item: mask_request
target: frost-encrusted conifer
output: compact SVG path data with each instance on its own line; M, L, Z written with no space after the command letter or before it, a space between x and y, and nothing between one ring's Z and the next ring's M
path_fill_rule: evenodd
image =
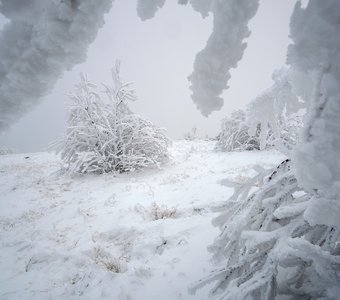
M123 84L119 76L119 61L112 71L113 87L104 85L104 91L100 92L97 86L88 81L87 77L82 75L74 93L70 94L71 102L67 133L66 137L55 144L69 172L91 173L126 172L152 165L160 165L168 155L167 151L170 141L163 129L159 128L150 122L131 112L127 103L136 99L135 93L130 84Z
M196 288L208 283L215 282L211 294L213 299L339 299L340 291L340 184L339 136L340 120L340 72L340 41L338 37L340 29L340 3L335 0L320 1L310 0L305 8L301 8L301 2L297 3L291 20L291 36L294 43L289 49L288 62L292 65L293 77L292 85L296 91L308 101L308 118L298 144L293 152L292 160L288 159L272 171L258 175L258 189L255 193L247 195L250 189L247 185L238 190L236 195L241 195L231 209L224 212L214 221L223 231L211 248L219 264L224 266L211 273L209 277L197 284ZM308 92L306 86L314 91Z
M222 233L210 248L218 265L224 260L225 267L213 271L210 276L195 285L195 289L212 282L216 283L210 293L213 299L253 299L273 299L279 296L287 296L291 299L336 299L337 288L340 281L340 249L339 245L340 231L337 227L308 222L305 217L312 202L321 200L310 194L306 193L299 187L291 165L291 161L287 159L281 163L278 167L266 172L261 172L247 184L238 188L232 198L235 204L213 221L215 225L221 228ZM254 185L259 186L259 190L252 194L248 193Z
M230 70L236 67L247 45L243 40L251 34L247 24L251 18L256 14L259 4L259 0L179 0L178 4L186 4L190 3L194 10L200 13L204 18L211 14L213 18L213 30L204 49L203 49L196 55L193 72L188 78L191 83L192 98L197 107L203 115L208 116L213 110L220 110L223 105L222 92L228 88L227 82L231 77ZM139 17L143 20L153 17L159 8L163 6L166 0L139 0L137 8Z

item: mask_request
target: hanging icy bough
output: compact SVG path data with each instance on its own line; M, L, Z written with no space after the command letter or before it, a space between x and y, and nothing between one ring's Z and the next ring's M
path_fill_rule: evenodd
M80 1L72 0L59 0L55 1L35 0L31 1L23 0L1 0L0 5L0 13L9 19L9 23L5 25L0 35L0 131L5 129L15 122L24 114L40 103L41 97L50 92L56 82L62 75L64 71L71 69L74 65L85 61L88 46L95 38L99 29L104 23L104 13L109 11L113 0L103 0L99 1L85 0Z
M192 98L197 107L203 115L207 116L213 111L221 109L223 102L221 95L223 91L228 88L227 83L231 76L230 70L237 67L237 63L241 60L244 51L247 45L243 40L250 35L248 24L249 20L256 14L259 3L259 0L191 0L190 2L193 8L205 17L211 12L213 16L213 31L208 40L205 48L197 54L194 64L194 72L188 77L191 82ZM139 0L138 5L138 13L142 20L147 18L144 16L153 17L158 7L163 5L164 1ZM179 2L185 4L182 0Z
M103 15L111 8L112 0L93 1L89 0L66 0L48 1L38 0L30 1L20 0L16 1L8 0L1 0L0 5L0 13L10 20L1 33L0 38L0 130L4 130L37 105L43 96L50 92L56 82L65 70L71 69L74 65L85 61L87 48L94 39L99 29L104 24ZM227 82L230 77L230 69L236 67L238 62L242 57L246 45L243 41L250 33L247 26L248 22L256 13L259 0L190 0L191 6L204 17L212 12L214 18L213 31L205 48L197 55L194 66L194 70L190 77L192 93L192 97L199 110L206 116L213 111L221 108L223 104L221 94L227 87ZM137 6L138 15L144 20L153 17L157 10L164 5L165 0L139 0ZM179 4L187 4L189 0L179 0Z
M340 40L339 36L340 28L340 2L335 0L319 1L310 1L306 9L302 9L298 4L292 17L292 31L291 36L294 44L290 46L288 53L288 61L294 69L312 82L313 94L309 101L309 109L307 123L293 159L296 165L298 182L307 190L312 191L317 189L319 193L331 198L339 198L340 192L340 161L339 157L340 149L340 64ZM300 82L296 82L297 89L301 88Z

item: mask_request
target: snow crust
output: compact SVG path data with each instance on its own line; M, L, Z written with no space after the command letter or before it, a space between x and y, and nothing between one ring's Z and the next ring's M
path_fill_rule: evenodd
M0 34L0 130L4 130L24 114L38 104L41 98L50 91L63 72L86 60L87 47L95 38L99 28L104 24L103 15L111 8L112 0L103 0L99 1L85 0L80 1L68 0L49 1L39 0L30 1L20 0L2 0L0 4L0 13L10 20L5 26Z
M210 261L211 255L207 249L220 230L210 223L218 214L217 209L228 204L225 200L232 193L232 189L218 183L223 179L241 183L254 174L252 167L256 162L265 167L272 167L283 158L278 152L217 153L213 151L214 143L198 141L176 141L171 149L173 160L162 170L152 170L126 175L105 175L69 177L59 173L60 165L59 157L45 153L0 155L0 299L9 299L112 299L135 300L146 299L185 300L189 299L204 300L208 299L209 287L199 290L196 295L189 295L188 285L204 277L213 267ZM165 207L176 212L162 219L155 217L154 202L159 208L159 213ZM114 272L117 265L120 272Z

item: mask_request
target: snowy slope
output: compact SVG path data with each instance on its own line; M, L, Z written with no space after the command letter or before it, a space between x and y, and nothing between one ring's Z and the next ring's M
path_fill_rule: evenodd
M211 225L211 221L217 214L213 209L224 204L233 190L220 184L222 178L241 182L253 174L252 167L256 163L268 168L282 161L282 156L274 151L234 153L217 153L213 151L214 143L199 141L179 141L171 147L172 160L160 170L156 169L125 175L81 176L74 178L60 174L58 156L46 153L7 155L0 156L0 299L78 299L80 295L82 299L172 299L206 299L208 290L201 290L197 295L189 295L187 288L191 283L205 276L213 267L207 247L220 232Z

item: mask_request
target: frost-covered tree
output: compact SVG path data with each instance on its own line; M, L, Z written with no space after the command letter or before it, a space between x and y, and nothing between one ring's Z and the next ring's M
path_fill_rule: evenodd
M268 89L263 92L247 105L247 114L246 118L249 128L249 135L255 135L260 125L261 129L259 135L260 149L263 149L274 144L281 143L291 149L292 145L296 143L296 139L297 133L301 124L301 116L298 115L299 110L304 107L304 104L294 92L290 80L290 69L283 68L274 72L273 75L274 84Z
M67 135L56 143L56 147L69 172L90 173L126 172L148 166L161 164L168 155L167 151L170 141L164 130L130 111L127 103L136 99L135 93L130 84L123 84L119 76L119 61L112 71L113 87L104 85L104 92L100 93L97 86L88 81L85 75L81 75L81 81L76 87L75 92L71 94L70 115L68 123Z
M222 233L215 242L212 249L219 264L225 264L221 268L212 272L210 276L198 284L198 287L208 283L216 283L211 293L213 299L339 299L340 289L340 202L339 194L340 170L339 152L340 148L340 103L339 99L340 73L340 40L338 36L340 28L340 3L335 0L320 1L310 0L305 9L298 1L291 20L291 35L293 42L288 51L288 61L292 67L292 84L295 91L308 102L308 118L298 144L293 153L292 162L289 158L274 170L257 175L259 188L255 193L249 194L238 190L236 195L242 195L231 209L222 213L214 222L221 227ZM241 189L250 190L249 186L245 186Z
M286 152L292 150L298 139L298 133L302 127L302 112L301 110L304 106L304 102L300 101L293 91L293 89L288 79L289 73L287 69L282 69L274 72L273 77L275 82L272 87L262 93L248 104L245 111L240 110L232 113L230 117L226 118L222 121L221 132L218 137L218 141L216 147L217 150L228 151L238 151L260 149L265 149L275 147Z

